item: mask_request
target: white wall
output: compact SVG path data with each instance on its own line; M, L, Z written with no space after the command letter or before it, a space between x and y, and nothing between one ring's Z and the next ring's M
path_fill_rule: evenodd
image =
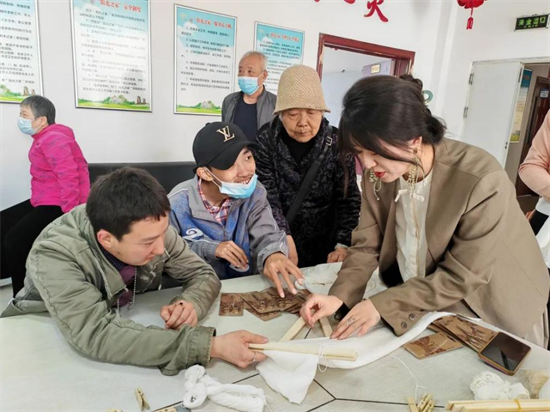
M466 25L470 12L459 7L456 1L452 1L452 6L449 11L449 20L444 49L442 56L437 56L435 62L441 59L441 74L435 99L430 105L435 114L442 116L446 121L450 132L460 139L462 131L463 121L462 116L467 97L468 81L472 63L478 61L513 59L524 59L550 56L550 33L548 29L540 29L515 32L515 19L520 16L550 13L550 2L546 0L490 0L474 11L474 30L466 30ZM432 83L437 80L433 74Z
M326 47L324 51L323 62L323 76L327 73L339 73L343 71L360 71L365 66L380 63L384 61L391 61L391 59L383 58L379 56L365 54L344 50L340 50Z
M127 162L192 160L191 144L196 133L206 122L219 118L173 114L173 8L174 0L153 0L151 10L153 113L143 113L82 109L75 109L69 0L40 0L38 4L40 24L44 94L56 104L58 122L72 127L89 162ZM417 52L414 71L432 91L429 80L433 71L437 47L443 47L436 37L440 26L432 24L447 18L443 3L436 0L425 1L385 2L381 8L391 22L384 24L375 17L365 18L366 0L350 5L343 1L322 0L318 3L310 0L271 0L267 1L178 1L179 4L237 16L237 57L253 48L254 21L260 21L305 31L305 64L316 67L319 32ZM27 154L32 140L17 130L18 105L0 104L0 210L29 198L30 181Z
M365 77L362 71L356 71L349 71L338 73L323 73L322 86L326 103L331 112L325 114L325 116L332 125L337 127L340 120L342 109L342 101L343 97L350 87L360 79Z
M385 71L389 72L391 65L392 59L383 58L379 56L370 55L329 48L325 48L324 52L323 61L322 86L326 103L331 110L325 116L333 126L338 126L340 119L342 108L342 99L345 94L353 84L363 77L370 76L370 67L374 64L382 64L382 69L380 74L384 74Z

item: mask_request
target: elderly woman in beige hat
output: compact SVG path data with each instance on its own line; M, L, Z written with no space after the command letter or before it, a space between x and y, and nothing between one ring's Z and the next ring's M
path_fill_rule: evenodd
M348 247L351 243L351 232L357 226L361 201L356 179L354 158L350 155L340 158L337 140L339 131L324 118L324 112L328 112L319 77L315 70L307 66L297 64L284 71L279 82L275 119L260 129L257 138L259 148L255 150L258 177L267 190L268 199L279 227L287 233L291 260L302 268L323 263L344 261Z

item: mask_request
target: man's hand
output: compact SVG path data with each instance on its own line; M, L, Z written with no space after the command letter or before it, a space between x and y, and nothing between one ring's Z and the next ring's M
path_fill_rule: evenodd
M248 348L248 343L254 343L263 344L268 342L267 338L260 335L253 334L247 331L241 330L217 337L212 338L210 354L211 358L219 358L235 365L241 368L247 368L251 363L260 362L266 359L266 355L260 352L254 352Z
M248 264L248 259L245 252L236 244L232 241L227 241L225 242L221 242L216 249L215 256L220 259L224 259L237 268L245 268Z
M165 329L179 329L184 323L193 327L198 323L198 317L193 304L184 300L180 300L173 304L164 306L162 308L160 314L165 322Z
M347 255L347 250L346 248L337 247L334 251L329 254L327 259L327 263L332 263L343 262L345 259Z
M289 250L289 258L293 264L297 266L299 261L299 258L297 252L296 246L292 236L291 235L287 235L287 242Z
M288 258L282 253L278 252L271 255L265 260L263 273L265 277L269 278L275 285L281 298L285 297L279 274L282 276L289 289L295 294L297 293L293 283L290 278L291 275L302 284L304 278L299 268Z

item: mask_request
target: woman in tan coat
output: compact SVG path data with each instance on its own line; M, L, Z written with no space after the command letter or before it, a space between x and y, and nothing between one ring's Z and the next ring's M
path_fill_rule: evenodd
M344 339L355 333L362 335L383 319L398 335L405 333L424 315L432 311L447 311L478 318L543 347L548 339L548 322L546 306L550 283L545 264L533 233L517 202L514 187L496 159L481 149L456 141L444 139L444 126L429 113L418 88L408 82L387 75L359 80L344 96L339 142L342 153L353 153L366 169L363 181L362 206L359 224L352 235L352 244L338 277L327 296L312 294L300 313L311 326L320 318L337 313L336 317L342 319L332 338ZM377 267L388 289L366 300L362 300L368 280Z

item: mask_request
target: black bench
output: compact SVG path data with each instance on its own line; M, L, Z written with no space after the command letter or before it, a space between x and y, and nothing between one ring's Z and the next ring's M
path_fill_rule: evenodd
M125 166L140 168L147 171L158 180L168 193L178 184L182 182L193 178L195 174L194 170L196 166L194 162L153 162L149 163L93 163L89 164L90 180L92 184L99 176L107 174L115 170Z

